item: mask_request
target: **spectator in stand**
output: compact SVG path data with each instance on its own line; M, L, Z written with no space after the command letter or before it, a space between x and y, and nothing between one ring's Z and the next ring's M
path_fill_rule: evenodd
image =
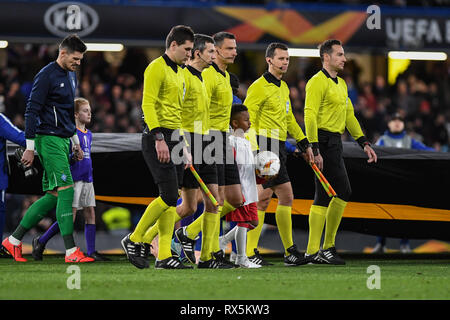
M444 112L445 110L445 103L443 103L444 98L442 94L439 92L439 88L436 82L433 82L429 84L429 86L428 97L427 97L430 102L430 105L433 115Z
M376 143L377 146L381 146L399 148L403 148L423 150L434 151L434 149L426 146L420 142L412 138L406 133L405 128L404 119L400 114L396 113L390 119L388 123L388 130L380 138ZM386 237L378 236L377 238L377 242L372 252L373 253L382 253L386 252ZM400 251L403 253L410 253L411 251L410 245L408 239L401 239L400 244Z
M406 133L405 129L405 125L403 117L399 113L395 113L390 119L388 123L388 130L380 138L376 143L376 145L381 146L403 148L422 150L434 151L433 148L428 147L419 141L412 138Z
M431 141L433 141L433 146L436 150L446 152L450 151L449 150L449 134L446 123L447 122L444 114L438 114L434 121L433 125L434 129L432 132Z
M363 96L365 97L368 108L373 112L371 113L375 113L377 108L377 100L375 96L372 91L372 86L369 82L365 82L363 85Z
M375 80L375 84L373 90L374 95L375 95L378 100L381 99L388 98L389 96L389 92L387 87L386 86L386 82L384 77L380 75L377 75Z
M116 84L112 86L111 91L111 101L114 108L115 109L119 103L125 103L122 97L122 93L123 91L121 86L117 84Z
M94 105L99 106L100 106L108 112L108 113L113 112L112 107L111 101L106 93L106 88L105 84L98 82L94 87L94 94L93 92L94 97L93 98L95 102Z
M89 81L90 80L85 79L81 82L80 86L79 91L80 89L80 95L82 96L89 101L94 101L91 90L91 85Z
M5 104L6 109L5 112L6 116L10 119L14 119L17 114L22 115L25 113L26 104L25 99L23 95L20 90L20 83L17 81L13 81L10 85L6 95Z
M407 114L410 108L411 107L408 107L414 103L413 98L409 93L407 83L403 80L399 80L397 84L397 92L395 96L394 103L398 108L398 111L404 113L402 114Z
M103 129L100 131L106 133L111 133L115 132L115 127L116 129L115 122L115 116L112 114L106 114L103 121Z
M374 83L369 87L357 88L358 78L349 73L343 76L347 84L349 97L355 108L355 113L367 134L374 141L383 134L385 122L385 113L392 114L400 111L405 118L407 130L415 133L418 140L422 141L427 145L446 151L445 133L435 122L440 123L444 128L449 122L437 119L441 113L448 120L450 116L447 106L450 105L448 62L412 62L410 67L398 79L396 86L392 88L388 86L385 76L379 74L369 81ZM79 95L93 102L92 130L101 131L102 123L107 114L113 114L117 119L121 119L122 107L118 105L122 102L126 104L130 124L127 132L141 131L141 113L142 80L133 73L129 63L135 65L136 50L133 55L127 54L117 66L102 54L88 52L89 58L81 67ZM8 115L14 125L22 130L24 118L21 104L27 96L26 84L31 83L34 71L39 69L47 63L54 60L57 53L56 47L45 45L26 45L32 49L25 49L25 45L8 46L8 59L4 61L0 70L0 111ZM305 71L299 73L298 77L287 78L287 83L290 88L293 111L298 122L303 123L303 114L305 95L305 76L309 73ZM245 67L240 71L248 78L243 78L239 90L239 95L242 99L250 82L254 81L248 73L244 73ZM107 128L111 132L124 132L123 125L126 121L116 121L112 128ZM313 61L303 60L301 69L306 70L314 65ZM365 109L376 109L375 114ZM377 103L373 106L373 97ZM100 99L98 104L95 97ZM143 60L147 59L143 53Z
M354 83L353 78L351 75L352 74L347 74L344 76L344 80L345 80L347 85L348 95L352 102L355 107L358 103L358 91Z

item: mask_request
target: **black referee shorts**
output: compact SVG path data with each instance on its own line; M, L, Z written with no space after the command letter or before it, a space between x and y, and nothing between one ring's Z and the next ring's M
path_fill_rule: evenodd
M212 139L211 143L216 151L221 145L215 145L216 143L221 144L222 148L222 154L215 154L215 152L211 152L217 161L217 167L218 185L221 186L240 184L239 171L235 160L234 153L232 146L231 146L228 138L230 134L225 132L210 130L210 134ZM217 138L221 138L218 141Z
M344 201L349 201L352 192L343 157L343 147L340 133L334 133L322 130L318 130L319 150L323 160L323 168L322 173L336 192L337 196ZM324 206L327 207L331 199L327 194L319 180L315 176L315 188L314 205Z
M175 156L180 160L183 151L180 144L184 144L179 134L178 130L174 130L163 128L161 128L161 131L164 135L165 140L169 149L171 160L167 163L162 163L158 160L155 145L154 135L150 133L143 133L142 138L142 150L143 156L155 182L158 186L161 197L166 204L170 206L176 206L178 195L178 189L181 187L183 179L184 163L177 164L173 161ZM179 152L175 155L177 150L181 150L181 153ZM178 148L173 152L175 147ZM173 136L176 139L172 139Z
M263 136L257 136L259 151L257 152L266 151L271 151L278 155L280 160L280 169L277 177L273 179L268 181L262 185L264 189L273 187L279 185L283 184L290 181L286 165L287 157L285 146L285 142L277 139L273 139Z
M193 161L193 165L195 169L205 184L218 184L217 167L215 162L211 163L211 161L204 161L207 160L213 160L211 159L205 159L204 156L205 156L204 151L210 142L209 139L205 139L204 140L205 136L199 134L184 132L185 139L188 143L188 149L192 156ZM186 169L184 172L182 187L192 189L198 188L200 186L198 182L192 173L190 169Z

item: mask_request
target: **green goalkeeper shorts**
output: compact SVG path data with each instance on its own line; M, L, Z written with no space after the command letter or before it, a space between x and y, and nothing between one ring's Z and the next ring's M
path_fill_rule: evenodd
M44 171L43 173L42 186L44 192L54 190L55 188L73 185L73 181L70 169L69 158L70 139L47 135L36 135L35 142L35 146Z

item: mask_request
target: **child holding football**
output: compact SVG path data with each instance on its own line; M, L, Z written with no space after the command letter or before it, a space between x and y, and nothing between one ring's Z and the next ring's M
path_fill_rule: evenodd
M237 254L235 264L245 268L259 268L261 266L254 263L249 260L246 254L246 245L247 231L255 228L258 224L257 206L258 196L258 191L256 181L254 156L250 142L245 138L245 134L251 126L248 110L246 106L242 104L234 104L231 111L230 124L234 132L230 137L230 143L233 148L235 153L235 157L239 172L243 195L245 200L244 205L229 213L226 217L227 221L232 221L237 222L236 226L226 234L220 238L220 246L223 251L230 241L235 240L236 244Z

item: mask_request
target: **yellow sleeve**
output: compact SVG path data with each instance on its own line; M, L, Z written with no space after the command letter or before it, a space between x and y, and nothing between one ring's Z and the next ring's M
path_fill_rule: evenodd
M211 99L212 95L215 85L215 80L214 73L209 70L209 68L213 68L212 66L202 72L202 76L206 89L208 97L208 99Z
M257 118L261 108L264 97L262 90L259 90L258 86L254 84L248 88L247 95L243 103L248 109L249 114L252 125L257 123Z
M326 83L324 83L317 77L312 77L308 82L306 86L306 92L304 113L305 129L307 138L310 143L314 143L318 142L318 126L317 121L320 107L325 94L326 86L325 88Z
M258 125L257 122L258 122L257 117L260 112L261 107L263 99L263 95L260 91L256 85L251 85L248 89L246 97L243 104L248 108L249 116L250 116L251 126L247 134L247 135L252 147L252 151L260 150L257 141Z
M290 99L289 101L289 109L287 117L287 130L290 135L298 142L306 138L301 128L297 122L292 110L292 105Z
M143 95L142 104L142 108L144 116L144 120L150 130L157 127L160 127L158 116L156 109L156 105L158 101L159 93L162 83L164 79L165 72L161 68L159 64L155 63L151 63L146 69L144 73Z
M346 127L352 137L356 140L364 135L357 119L354 114L354 108L351 100L348 96L347 98L346 123Z

